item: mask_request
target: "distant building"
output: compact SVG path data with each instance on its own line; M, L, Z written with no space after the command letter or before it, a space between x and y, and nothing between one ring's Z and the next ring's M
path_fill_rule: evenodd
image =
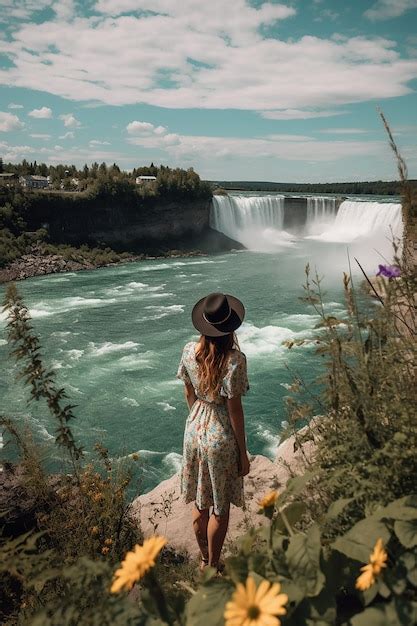
M9 186L7 187L13 186L17 183L18 179L18 178L17 174L4 172L5 173L0 173L0 185Z
M142 175L136 177L136 183L137 185L141 185L146 184L152 182L156 180L156 176Z
M48 178L43 176L37 175L24 175L26 176L21 176L19 180L22 186L22 187L30 189L38 189L47 188L49 184Z

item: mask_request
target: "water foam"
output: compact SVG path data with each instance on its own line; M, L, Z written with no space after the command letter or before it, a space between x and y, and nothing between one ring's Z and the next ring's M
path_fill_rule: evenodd
M252 324L244 322L237 332L238 338L243 351L248 357L252 357L281 352L282 353L286 349L282 344L283 341L289 340L297 337L297 333L289 328L269 325L259 328Z
M320 234L311 236L311 238L329 242L342 242L349 243L361 238L367 238L377 236L391 239L393 235L400 238L403 232L402 211L401 203L387 203L363 201L357 201L345 200L340 206L334 221L326 230Z
M137 343L133 341L128 341L121 343L105 342L101 344L96 344L93 342L89 342L88 347L88 351L90 356L95 357L99 357L118 352L123 351L136 351L141 344Z
M138 407L139 405L139 403L134 398L126 397L127 396L123 397L121 401L123 405L128 406L134 407Z
M168 316L178 314L184 312L185 305L169 305L165 306L161 305L150 305L143 307L147 310L154 313L144 317L138 321L149 321L161 319Z
M161 407L164 412L173 411L177 410L176 409L176 407L169 404L169 403L161 401L162 402L156 402L156 405Z
M181 470L182 460L182 456L175 452L170 452L163 458L162 462L163 464L171 474L175 474Z

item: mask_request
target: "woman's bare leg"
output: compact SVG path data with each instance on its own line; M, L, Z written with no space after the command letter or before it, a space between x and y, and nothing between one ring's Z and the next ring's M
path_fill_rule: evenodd
M209 509L205 509L199 510L195 504L192 513L193 527L197 542L204 560L207 561L209 557L208 552L208 548L207 531L209 519Z
M208 524L207 531L208 544L209 564L211 566L217 568L219 563L220 555L228 528L230 508L227 511L223 516L218 516L213 513L210 517Z

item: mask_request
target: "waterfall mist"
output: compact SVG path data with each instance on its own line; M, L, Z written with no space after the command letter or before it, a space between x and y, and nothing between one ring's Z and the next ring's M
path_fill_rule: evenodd
M391 202L360 200L347 200L341 201L335 197L317 196L295 198L278 195L236 195L214 195L210 221L213 228L240 242L248 249L253 251L270 252L278 251L282 248L306 246L308 240L349 244L349 250L364 257L375 257L375 249L382 255L392 256L392 239L401 238L403 230L401 204Z

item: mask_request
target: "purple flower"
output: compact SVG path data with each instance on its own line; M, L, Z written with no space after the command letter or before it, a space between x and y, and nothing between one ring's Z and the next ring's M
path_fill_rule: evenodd
M378 271L376 275L377 276L383 276L387 278L396 278L400 276L401 274L401 270L398 266L392 265L383 265L379 264L378 267Z

